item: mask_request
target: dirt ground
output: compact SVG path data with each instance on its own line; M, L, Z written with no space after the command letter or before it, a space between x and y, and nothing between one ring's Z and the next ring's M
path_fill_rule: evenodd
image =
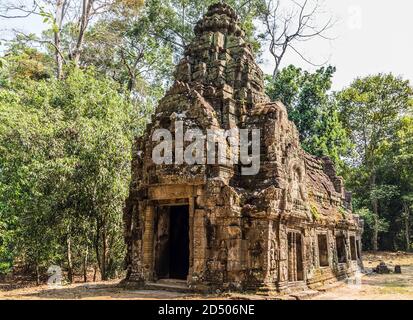
M343 285L311 298L317 300L394 300L413 300L413 254L380 252L375 254L368 253L364 253L363 258L364 264L367 274L362 274L360 285L356 282ZM0 300L12 300L67 299L120 300L171 299L234 299L241 296L228 294L224 295L199 295L183 293L152 290L124 290L117 287L119 280L82 284L75 284L69 285L59 288L51 288L46 285L36 287L14 288L13 283L0 283ZM380 275L371 273L371 269L379 264L380 261L384 261L392 271L395 265L401 265L402 269L402 274L394 274ZM258 296L242 296L243 299L247 298L256 299Z
M313 299L320 300L413 300L413 254L401 252L394 253L384 252L379 252L374 254L370 253L364 253L363 258L364 266L368 274L361 275L361 283L359 286L354 283L349 285L345 285L317 296ZM376 267L383 260L389 268L394 271L394 265L400 265L402 270L402 274L390 274L382 275L371 273L372 268Z

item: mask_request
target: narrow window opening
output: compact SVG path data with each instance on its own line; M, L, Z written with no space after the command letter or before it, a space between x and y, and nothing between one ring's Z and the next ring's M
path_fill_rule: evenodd
M340 263L344 263L347 261L346 256L345 240L343 235L339 235L341 236L336 236L336 246L338 262Z
M361 245L360 240L356 240L356 246L357 258L360 259L361 259Z
M319 234L321 235L318 235L318 239L319 259L319 263L320 267L325 267L329 266L328 251L327 239L327 235L323 234Z
M352 261L356 261L357 259L356 246L356 244L357 246L356 241L354 236L350 236L350 241L351 255L351 259Z

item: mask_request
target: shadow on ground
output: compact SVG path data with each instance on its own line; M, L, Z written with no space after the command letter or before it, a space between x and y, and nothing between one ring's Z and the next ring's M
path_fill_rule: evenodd
M51 288L46 285L38 287L14 288L14 285L0 284L0 300L8 299L19 300L57 299L72 300L77 299L110 300L143 300L166 299L170 300L177 299L181 300L190 299L235 299L239 298L246 299L257 299L257 296L242 295L204 295L173 292L158 290L128 290L124 289L119 286L119 280L115 281L83 284L74 284L58 288ZM395 265L401 265L402 269L402 274L394 274L394 273L382 275L376 274L367 274L362 277L360 286L354 285L343 285L312 298L318 300L394 300L398 299L403 300L413 300L413 255L404 253L380 253L372 254L366 253L364 261L367 272L374 267L381 261L385 261L392 271Z

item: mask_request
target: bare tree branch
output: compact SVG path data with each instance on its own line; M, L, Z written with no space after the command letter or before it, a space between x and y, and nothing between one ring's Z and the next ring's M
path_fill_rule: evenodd
M307 59L300 51L295 48L291 44L287 45L296 53L300 56L300 58L306 62L307 63L311 65L316 67L320 67L324 65L329 61L327 60L321 64L317 64L310 61L312 60Z
M321 24L317 24L315 20L319 20L322 12L322 7L318 0L306 0L299 2L295 0L290 0L292 7L291 12L282 12L280 4L280 0L264 0L266 5L266 10L262 13L261 18L266 30L266 36L268 43L270 53L274 59L275 65L273 72L273 78L277 75L282 61L287 51L290 49L296 53L304 61L312 65L317 66L324 65L326 62L322 64L317 64L311 61L300 52L294 44L298 42L308 41L318 37L327 40L334 39L330 37L326 33L336 24L331 17L325 22Z
M21 36L22 38L23 39L28 42L38 42L36 43L51 45L57 52L60 56L64 63L68 63L67 62L63 53L53 42L53 41L48 40L44 40L36 38L31 37L28 35L22 32L15 29L13 29L13 32L17 35Z
M19 1L18 0L16 5L16 1L12 2L9 2L1 5L0 10L0 18L11 19L17 19L26 18L30 16L31 15L40 15L39 11L38 13L39 6L37 2L33 0L33 4L30 8L24 3Z

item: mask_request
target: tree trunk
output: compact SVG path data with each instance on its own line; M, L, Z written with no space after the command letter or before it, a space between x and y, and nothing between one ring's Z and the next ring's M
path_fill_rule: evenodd
M410 210L409 206L407 203L403 203L404 209L404 218L405 236L405 245L406 251L410 251L410 220L409 222Z
M101 280L106 281L108 277L107 271L109 250L110 246L108 242L107 223L106 216L103 216L102 220L97 219L96 228L96 233L97 235L95 239L96 241L95 245L96 255L100 270L101 274ZM101 252L99 249L101 245Z
M97 272L98 267L95 265L94 264L94 269L93 282L96 282L96 278Z
M87 273L88 257L88 247L86 247L85 254L83 258L83 279L86 284L87 281Z
M71 244L70 227L69 228L69 232L67 236L67 254L68 272L68 280L71 284L73 281L73 266L72 259Z
M272 79L275 80L276 80L277 76L279 72L280 64L277 60L275 63L275 66L273 72Z
M378 201L376 198L372 198L374 199L371 199L373 212L374 214L373 231L372 240L372 250L374 251L378 251L378 239L379 219ZM376 185L376 176L375 172L372 173L370 184L370 189L371 191L375 189Z
M36 275L36 285L39 286L40 284L40 275L39 266L37 262L36 265L35 269Z
M63 60L58 49L56 49L60 47L60 37L59 33L55 32L54 39L56 48L55 51L56 70L56 76L58 80L61 80L63 77Z
M128 91L131 92L132 92L136 85L136 77L135 75L131 75L129 76L128 85Z
M106 226L103 227L102 240L102 247L101 262L102 280L106 281L107 279L107 250L108 252L107 239Z
M102 261L100 252L99 247L100 243L98 242L96 243L95 244L96 259L97 263L97 267L100 271L102 276L103 268L105 267L102 267ZM99 242L100 237L97 239ZM96 275L96 272L95 273Z
M83 0L82 9L82 13L80 17L79 26L79 32L75 48L73 54L73 60L75 65L78 66L80 61L81 51L83 46L84 38L91 16L92 8L94 0Z
M60 52L61 44L61 30L64 16L64 12L66 3L66 0L57 0L56 6L56 10L55 21L56 29L54 32L55 57L56 65L56 75L59 80L63 78L63 58L61 55L61 50Z

